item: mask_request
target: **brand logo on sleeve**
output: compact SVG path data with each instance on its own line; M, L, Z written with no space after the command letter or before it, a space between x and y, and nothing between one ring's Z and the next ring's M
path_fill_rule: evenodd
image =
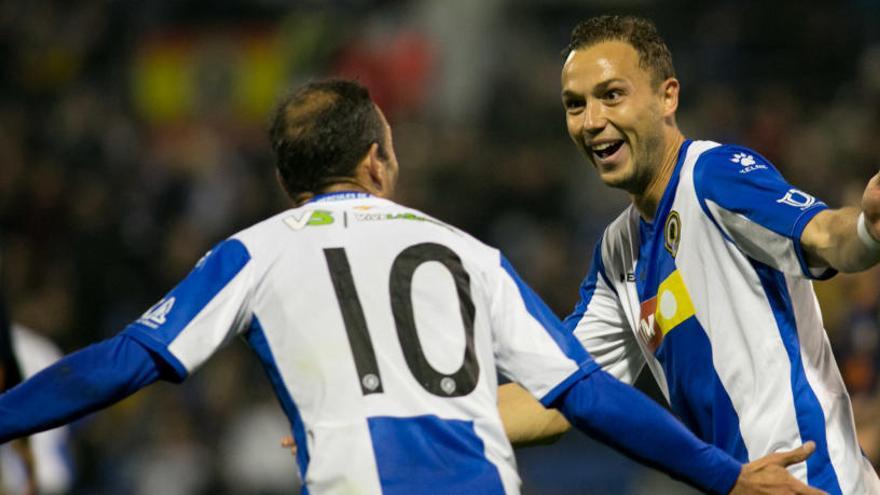
M143 314L137 321L137 322L154 329L157 328L166 322L167 317L174 305L176 298L172 296L161 300Z
M792 188L787 191L784 196L776 201L777 203L784 204L804 210L805 210L813 206L817 203L816 198L811 195L797 189Z
M743 167L739 172L744 174L755 170L768 169L767 165L763 164L757 163L753 155L742 153L736 153L731 157L730 161L738 164Z

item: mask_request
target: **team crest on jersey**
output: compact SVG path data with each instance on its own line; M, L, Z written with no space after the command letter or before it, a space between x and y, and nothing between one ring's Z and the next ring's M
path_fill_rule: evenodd
M675 270L659 285L656 296L641 303L638 330L639 336L650 350L654 352L658 349L664 337L676 327L695 314L691 299L679 272Z
M332 212L324 210L306 210L296 214L292 214L284 219L284 223L293 230L297 231L309 226L321 226L333 224L334 220Z
M143 314L137 321L137 322L149 327L155 329L165 323L168 315L172 309L176 300L173 296L161 300Z
M755 170L768 169L767 165L756 162L756 161L753 155L740 152L733 155L730 160L731 162L739 164L743 167L739 172L743 174L751 172Z
M814 206L817 202L815 197L797 189L792 188L787 191L784 196L776 201L777 203L784 204L804 210Z
M680 217L677 211L674 210L670 212L664 227L664 247L671 255L675 259L681 238L681 222Z

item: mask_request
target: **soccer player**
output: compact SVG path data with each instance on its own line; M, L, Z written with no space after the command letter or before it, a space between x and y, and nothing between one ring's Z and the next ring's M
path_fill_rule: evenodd
M771 163L754 151L738 146L686 139L675 124L679 90L669 50L650 21L634 17L601 16L582 22L574 29L561 76L563 102L569 135L608 186L626 190L633 203L607 227L593 254L592 266L580 289L580 300L565 323L603 369L630 384L646 363L674 411L697 436L744 462L809 441L816 442L816 453L790 470L800 479L833 494L880 494L880 481L857 444L851 404L827 340L811 280L828 278L837 271L860 271L877 263L880 253L880 176L873 177L866 187L860 208L831 209L813 196L788 184ZM557 415L507 409L528 400L513 385L501 391L502 404L512 441L535 441L562 432L566 426Z
M385 199L393 192L398 170L389 126L363 87L345 80L309 84L281 103L271 131L281 183L297 206L235 234L212 249L177 287L117 336L74 353L0 397L0 442L59 424L112 403L157 380L183 381L232 337L243 337L260 359L291 423L306 493L445 494L451 493L516 494L519 483L511 447L505 436L496 405L496 369L518 381L545 405L560 408L575 425L638 459L711 493L764 493L768 486L781 493L820 493L793 479L783 466L808 458L812 444L744 466L726 453L700 441L660 406L603 372L535 294L520 279L498 251L433 218Z

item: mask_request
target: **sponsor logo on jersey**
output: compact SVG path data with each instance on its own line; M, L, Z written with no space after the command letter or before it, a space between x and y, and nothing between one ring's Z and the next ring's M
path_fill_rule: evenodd
M681 222L680 217L677 211L673 210L669 215L664 226L664 247L671 255L675 259L681 238Z
M155 329L165 323L168 315L172 309L176 300L173 296L161 300L143 314L137 321L137 322L149 327Z
M446 224L431 218L413 213L409 212L399 213L380 213L354 213L354 219L357 221L378 221L401 220L407 220L432 223L446 228L450 228Z
M332 212L324 210L306 210L292 214L283 220L287 226L296 231L300 230L308 226L321 226L330 225L334 223Z
M657 295L648 300L641 303L639 327L637 333L649 349L654 352L658 349L664 337L671 331L694 314L693 304L679 272L675 270L658 286Z
M354 219L358 221L380 221L385 219L386 214L378 213L354 213Z
M753 155L742 153L736 153L731 157L730 161L738 164L743 167L740 171L740 173L748 173L757 170L768 169L767 165L759 163L757 163Z
M804 210L805 210L817 204L816 198L811 195L797 189L792 188L787 191L784 196L776 201L778 203L784 204ZM820 204L823 202L817 202Z

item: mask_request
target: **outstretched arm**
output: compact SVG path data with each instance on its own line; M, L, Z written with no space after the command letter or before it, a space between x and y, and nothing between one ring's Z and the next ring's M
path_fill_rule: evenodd
M119 335L71 354L0 396L0 443L33 433L50 429L69 422L119 401L160 378L163 368L145 348L130 337Z
M832 210L826 210L819 213L806 225L801 236L801 243L809 264L830 266L841 272L856 272L870 267L880 261L880 199L880 173L871 178L863 194L861 209L849 207Z
M596 371L573 385L550 405L556 406L575 427L631 457L709 493L728 494L790 493L814 495L823 493L799 482L786 471L785 466L803 461L815 447L810 443L789 453L771 455L744 466L723 451L699 440L675 418L646 396L601 371Z

